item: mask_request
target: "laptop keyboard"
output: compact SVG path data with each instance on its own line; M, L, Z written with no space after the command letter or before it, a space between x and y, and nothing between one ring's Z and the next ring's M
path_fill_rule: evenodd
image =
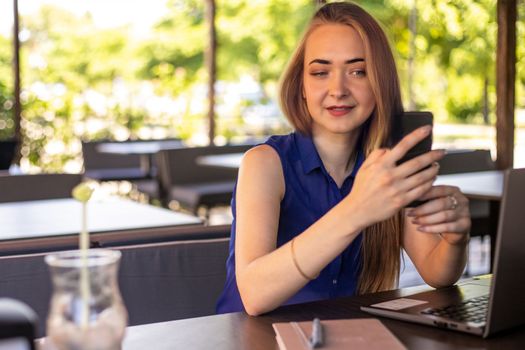
M459 304L452 305L442 308L431 308L421 311L421 313L426 314L443 317L462 322L475 322L477 323L485 321L487 312L489 295L482 296L466 300Z

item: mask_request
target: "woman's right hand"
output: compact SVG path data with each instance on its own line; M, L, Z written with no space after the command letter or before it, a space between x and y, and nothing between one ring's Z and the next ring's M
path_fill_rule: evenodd
M361 230L373 224L384 220L392 216L407 205L420 197L430 189L437 175L439 168L437 163L446 153L442 150L434 150L414 158L399 165L396 164L408 151L427 136L432 130L432 126L424 126L407 135L395 146L391 149L381 149L375 150L370 154L362 165L358 172L351 192L343 202L347 205L354 218L358 218L358 223L354 222Z

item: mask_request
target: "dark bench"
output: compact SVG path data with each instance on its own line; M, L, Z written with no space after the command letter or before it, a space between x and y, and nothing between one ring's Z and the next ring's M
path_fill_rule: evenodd
M211 146L186 148L160 151L155 155L159 173L159 181L161 189L161 196L166 205L171 201L176 201L184 208L194 213L201 207L209 208L221 205L229 205L237 177L238 169L205 166L197 164L197 158L202 156L238 153L242 153L254 146L252 144L244 145Z
M135 325L215 314L215 303L223 288L226 274L225 264L228 254L229 238L202 239L170 241L132 245L124 245L112 247L121 251L122 255L119 271L119 287L129 315L129 325ZM14 298L25 303L35 311L39 318L38 336L45 336L45 323L47 318L52 288L48 268L44 261L45 253L17 255L0 257L0 297ZM217 230L212 236L229 236L229 227L218 225ZM212 227L203 227L209 233Z
M31 175L0 175L0 202L12 202L34 200L54 199L63 198L68 198L72 197L72 189L82 181L82 175L78 174L33 174Z

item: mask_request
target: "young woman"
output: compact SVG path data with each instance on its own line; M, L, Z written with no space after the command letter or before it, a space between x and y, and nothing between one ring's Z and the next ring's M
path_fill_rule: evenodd
M470 220L468 201L457 188L446 186L432 186L438 171L437 161L445 154L440 150L434 150L397 166L396 162L411 148L431 132L431 127L423 127L408 135L392 148L387 148L392 120L403 112L395 63L385 35L376 21L357 5L349 3L330 3L322 7L313 17L283 76L281 91L282 109L297 131L288 135L271 137L267 142L248 151L242 161L232 208L234 214L226 285L217 305L217 312L245 311L251 315L258 315L283 305L391 289L396 286L400 265L400 251L404 248L427 283L435 287L451 285L459 278L466 262L466 248L469 238ZM403 208L415 199L427 200L425 204L409 209Z

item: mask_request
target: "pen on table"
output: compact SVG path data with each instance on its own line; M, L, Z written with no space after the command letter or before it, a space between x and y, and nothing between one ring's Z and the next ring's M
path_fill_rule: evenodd
M322 347L324 343L324 339L323 328L319 318L314 318L312 325L312 331L310 339L310 347L313 348L318 348Z

